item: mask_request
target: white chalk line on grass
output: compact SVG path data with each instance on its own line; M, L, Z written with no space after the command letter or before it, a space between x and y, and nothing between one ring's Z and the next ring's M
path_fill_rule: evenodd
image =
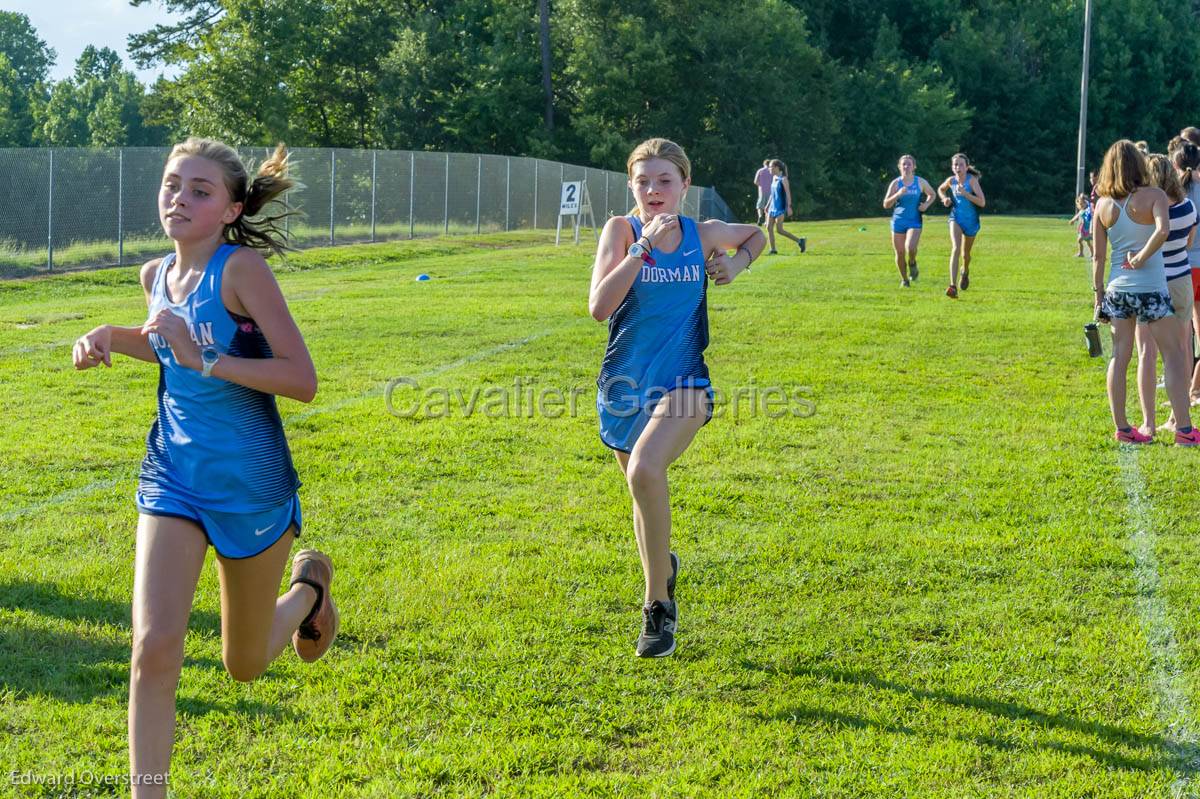
M27 515L36 514L52 507L92 493L114 487L125 481L128 477L101 480L61 492L48 498L29 505L0 513L0 522L7 522Z
M1121 446L1118 458L1123 483L1127 495L1133 529L1129 542L1134 558L1134 573L1137 592L1136 606L1150 650L1153 684L1159 699L1159 717L1165 728L1165 737L1169 747L1181 766L1181 773L1171 788L1173 797L1196 797L1195 775L1200 774L1200 749L1192 721L1192 712L1176 636L1166 599L1161 592L1159 569L1155 552L1155 539L1143 477L1138 466L1137 453L1132 447Z
M0 513L0 522L7 522L24 516L38 514L55 506L119 485L129 477L103 479L67 490L32 504ZM507 352L520 348L569 326L546 329L522 338L486 348L410 376L416 379L424 379ZM304 421L318 414L331 413L376 396L382 396L387 388L385 383L356 396L289 416L283 423L290 424Z

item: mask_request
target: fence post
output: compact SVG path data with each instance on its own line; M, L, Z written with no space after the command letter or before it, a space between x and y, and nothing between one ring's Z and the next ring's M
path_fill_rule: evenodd
M53 272L53 180L54 158L54 150L50 148L49 153L48 205L48 238L47 257L48 271Z
M415 176L415 151L410 151L410 187L409 198L410 204L409 227L409 238L414 239L414 198Z
M377 150L372 150L371 194L371 242L376 242L376 187L377 165Z
M534 173L533 198L533 228L535 231L538 227L537 222L538 192L538 171L540 160L535 158L534 163L535 168Z
M480 219L481 211L481 187L482 165L482 155L479 154L477 168L477 191L476 196L477 200L476 207L476 234L481 233L481 223Z
M448 222L449 182L450 160L450 154L447 152L445 156L445 180L444 203L444 235L448 235Z
M117 216L118 238L118 266L123 265L123 155L124 147L118 149L118 199Z
M330 246L334 246L335 240L334 220L335 206L336 161L336 150L331 148L330 197L330 215L329 242Z
M605 189L604 212L603 212L605 220L611 212L609 202L609 189L611 172L605 170Z
M505 230L507 233L510 229L510 195L511 173L511 155L506 158L506 187L505 220Z

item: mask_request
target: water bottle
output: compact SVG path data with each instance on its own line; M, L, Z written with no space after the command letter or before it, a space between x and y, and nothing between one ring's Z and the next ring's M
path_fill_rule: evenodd
M1090 357L1098 357L1102 355L1103 351L1098 326L1095 322L1091 322L1084 325L1085 340L1088 348L1088 353Z

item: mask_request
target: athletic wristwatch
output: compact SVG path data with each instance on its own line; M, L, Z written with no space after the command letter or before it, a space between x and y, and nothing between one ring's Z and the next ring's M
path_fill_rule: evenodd
M651 266L655 266L655 260L649 255L650 248L642 244L640 239L630 246L627 252L628 256L640 258L643 262Z
M216 347L204 347L201 352L202 367L202 376L206 378L210 377L213 369L219 360L220 354Z

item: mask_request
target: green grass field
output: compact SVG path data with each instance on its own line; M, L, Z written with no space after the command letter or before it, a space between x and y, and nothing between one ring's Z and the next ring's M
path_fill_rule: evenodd
M709 365L719 389L778 386L804 394L816 413L778 418L729 412L706 427L671 473L676 547L681 555L679 652L665 661L635 659L642 587L627 494L614 459L597 438L593 384L607 333L586 312L591 248L546 246L546 233L455 238L306 251L278 274L318 366L321 388L312 406L280 401L303 488L305 543L333 554L343 632L327 659L307 666L287 651L257 683L238 685L221 669L217 580L210 562L199 587L180 690L172 794L181 797L689 796L708 797L1128 797L1190 795L1199 787L1200 565L1194 497L1200 453L1160 444L1130 453L1112 444L1100 359L1087 358L1080 326L1091 318L1087 274L1064 221L986 217L968 289L957 302L944 297L947 238L942 219L930 220L915 288L898 290L884 219L791 225L809 237L809 254L765 257L730 287L711 288ZM99 322L134 324L145 318L135 267L0 284L0 796L112 796L114 788L12 786L9 773L121 775L126 768L125 712L137 468L154 410L157 369L123 358L110 370L73 371L69 343ZM577 417L466 415L458 405L444 418L399 418L386 412L384 384L400 376L452 392L524 383L583 392Z

